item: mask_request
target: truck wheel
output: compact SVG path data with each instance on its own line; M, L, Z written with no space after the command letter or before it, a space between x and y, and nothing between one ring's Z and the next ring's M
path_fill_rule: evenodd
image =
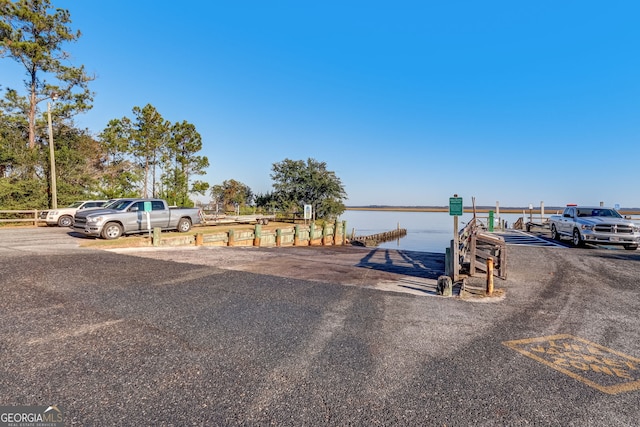
M637 244L626 244L625 246L624 244L624 249L627 250L637 250L638 246Z
M110 222L104 225L101 235L104 239L111 240L119 238L123 232L122 226L119 224L114 222Z
M574 229L573 233L572 242L574 246L579 247L583 246L584 242L583 242L582 238L578 229Z
M269 223L269 219L267 218L263 218L262 221L263 225L267 225Z
M557 231L555 224L551 226L551 238L554 240L560 240L560 236L558 232Z
M58 220L58 226L63 227L70 227L73 223L73 219L71 216L65 215L63 216L61 216Z
M180 232L188 232L191 228L191 222L189 219L185 218L181 218L178 223L177 226L177 230Z

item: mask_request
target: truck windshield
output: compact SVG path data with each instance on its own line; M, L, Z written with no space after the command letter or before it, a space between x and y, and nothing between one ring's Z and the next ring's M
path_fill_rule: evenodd
M602 208L604 209L578 209L578 217L608 217L623 218L616 210L610 209Z
M131 204L132 200L116 200L108 205L109 210L110 209L119 210L123 210L129 206Z

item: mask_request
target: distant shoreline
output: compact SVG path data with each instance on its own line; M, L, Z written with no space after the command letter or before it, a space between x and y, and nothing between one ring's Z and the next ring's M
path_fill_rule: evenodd
M346 210L359 211L382 211L405 212L449 212L448 206L443 206L407 207L401 207L387 206L381 207L373 206L371 207L346 207ZM522 213L524 210L527 214L529 209L519 208L504 208L500 207L500 213ZM476 212L483 213L487 213L490 211L495 211L495 207L489 207L483 206L481 207L476 207ZM473 207L464 207L463 209L465 213L473 213ZM545 213L553 211L555 213L556 209L545 208ZM539 208L531 210L533 213L540 212Z
M413 207L393 206L347 206L346 211L381 211L404 212L449 212L448 206L417 206ZM541 214L540 207L534 207L531 211L527 208L521 207L499 207L499 212L507 214L509 213L516 214L524 213ZM640 208L623 208L618 211L623 215L640 215ZM545 214L550 215L563 212L564 207L550 206L552 207L545 207ZM487 213L490 211L496 211L496 207L479 206L475 208L477 213ZM473 213L473 207L463 207L464 213Z

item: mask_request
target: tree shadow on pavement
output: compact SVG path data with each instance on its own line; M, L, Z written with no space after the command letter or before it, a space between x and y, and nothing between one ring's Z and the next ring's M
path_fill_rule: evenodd
M377 248L368 252L360 261L357 265L359 267L409 276L430 279L435 279L444 274L445 268L445 255L440 253L381 249Z

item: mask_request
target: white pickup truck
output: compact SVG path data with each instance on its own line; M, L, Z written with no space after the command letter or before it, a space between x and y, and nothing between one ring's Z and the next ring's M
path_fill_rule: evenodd
M552 238L558 240L562 238L570 238L574 246L581 246L586 243L600 245L620 245L629 250L636 250L640 242L640 223L623 218L615 209L603 207L568 205L561 215L551 215L549 220Z
M70 227L73 223L73 218L76 212L80 210L101 207L109 202L106 200L87 200L83 201L77 201L66 207L41 212L40 218L45 220L48 226Z
M101 237L105 239L116 239L124 234L140 233L157 228L164 230L176 230L182 232L188 232L194 224L200 224L202 215L200 209L194 208L170 208L164 200L158 199L120 199L109 204L108 208L79 211L75 214L73 228L74 230L88 236Z

